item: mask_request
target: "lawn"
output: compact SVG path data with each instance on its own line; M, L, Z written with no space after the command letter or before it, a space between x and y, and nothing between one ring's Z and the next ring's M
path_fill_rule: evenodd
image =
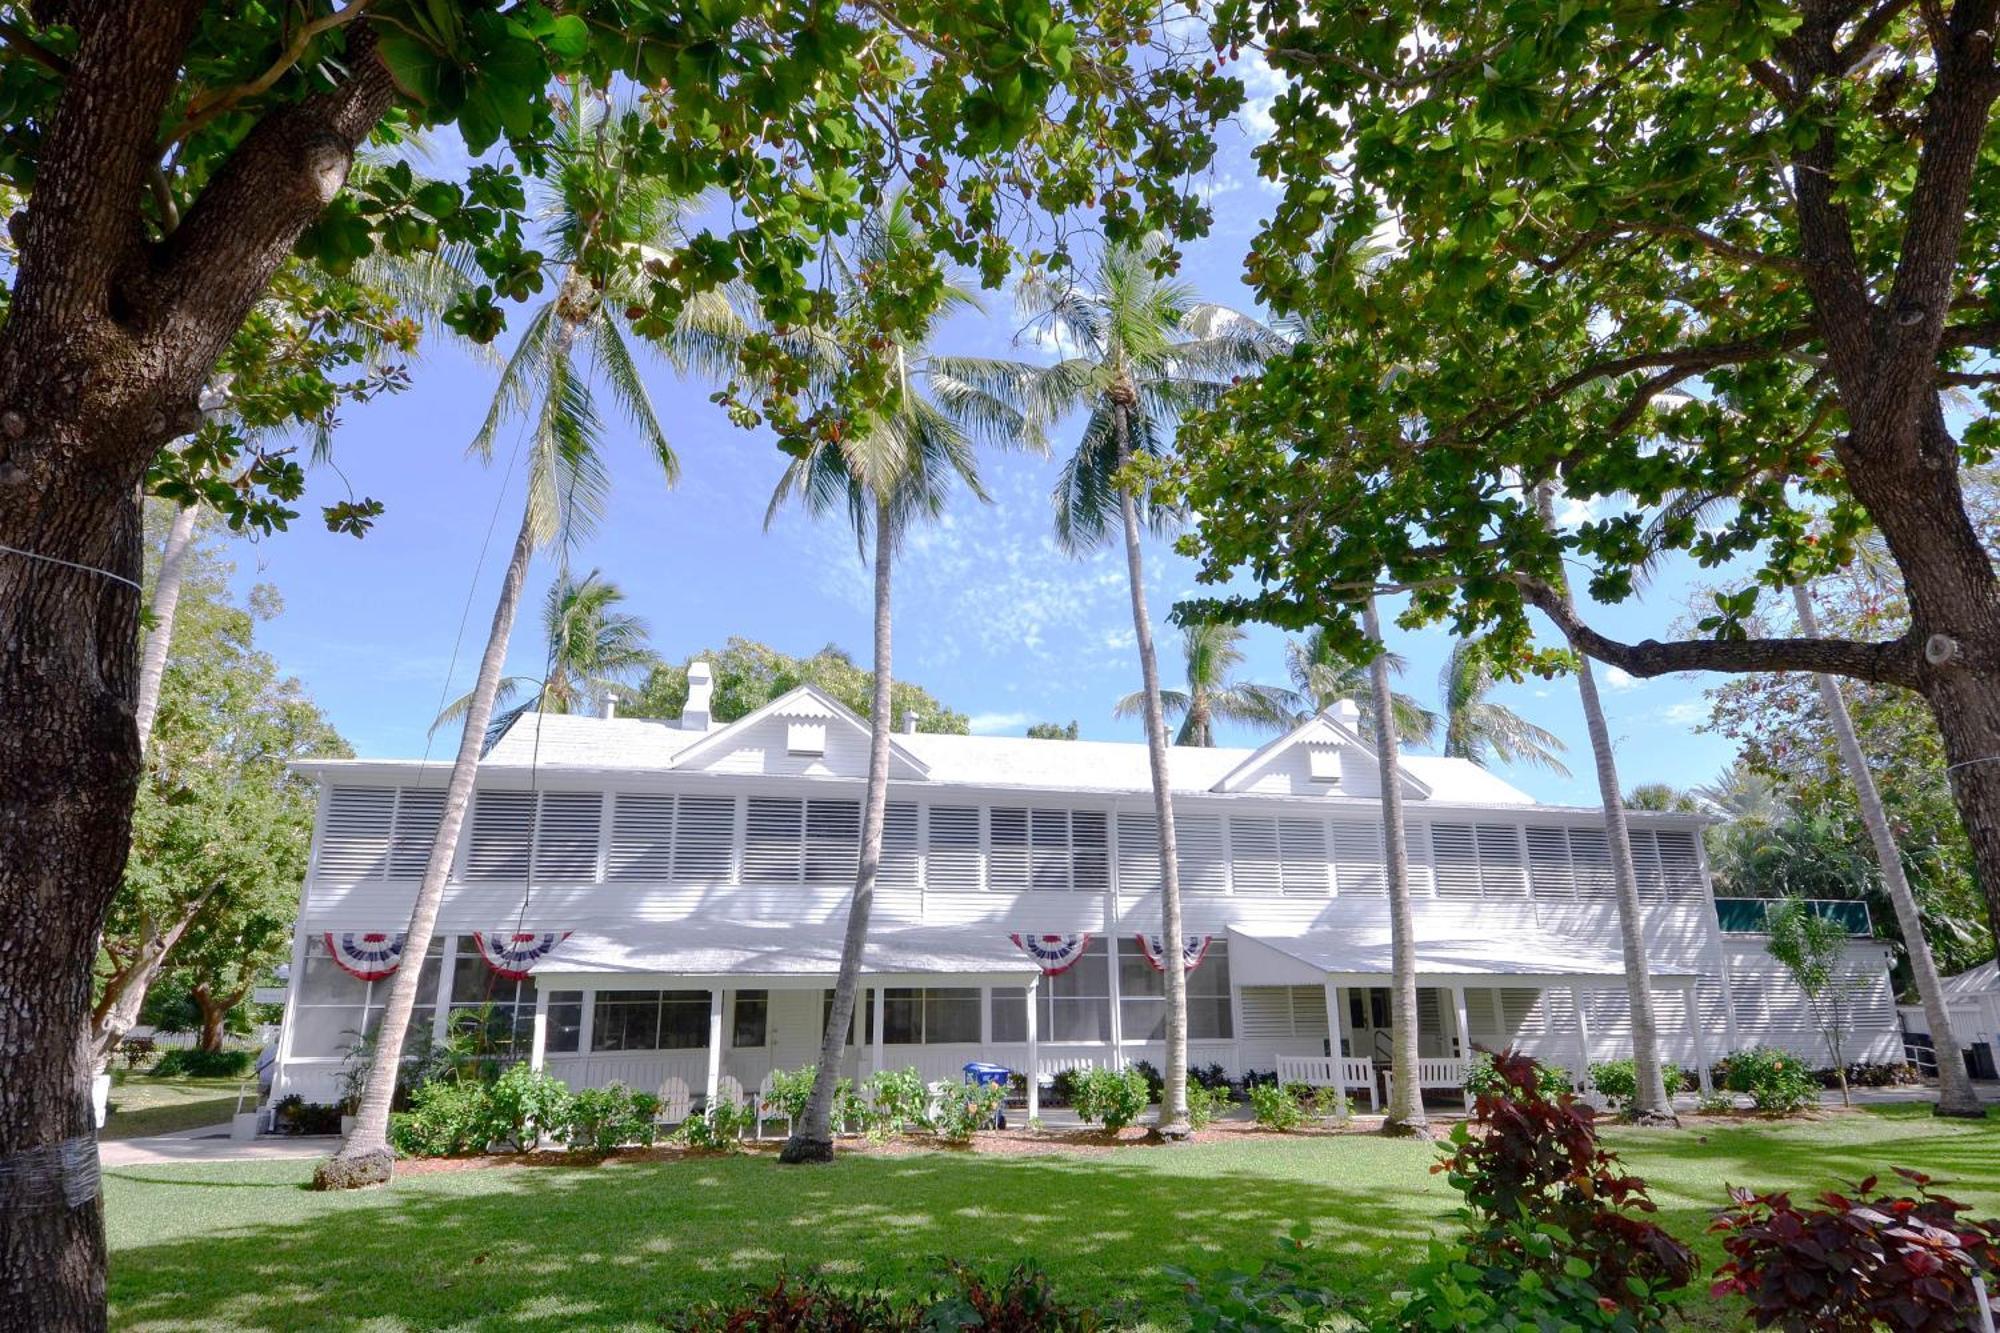
M589 1169L505 1168L406 1177L385 1190L329 1197L302 1190L310 1164L276 1163L107 1169L114 1325L141 1329L647 1328L685 1302L726 1295L782 1266L822 1265L870 1284L921 1289L945 1255L992 1265L1031 1256L1075 1299L1130 1302L1145 1327L1174 1328L1180 1297L1161 1267L1256 1266L1297 1219L1312 1223L1343 1280L1363 1287L1393 1282L1454 1202L1426 1145L1347 1136L1239 1141L1093 1155L1015 1157L947 1152L845 1157L830 1168L783 1170L767 1159L710 1159ZM1808 1123L1611 1131L1606 1137L1651 1184L1664 1222L1713 1264L1718 1253L1702 1231L1728 1183L1809 1191L1899 1163L1929 1170L1984 1216L2000 1212L2000 1122L1939 1122L1912 1106L1848 1114ZM1727 1311L1699 1297L1689 1305L1701 1328L1733 1327Z
M156 1078L138 1071L116 1070L109 1101L112 1109L100 1138L121 1139L153 1135L227 1123L236 1110L239 1093L247 1087L251 1093L245 1107L255 1104L255 1078Z

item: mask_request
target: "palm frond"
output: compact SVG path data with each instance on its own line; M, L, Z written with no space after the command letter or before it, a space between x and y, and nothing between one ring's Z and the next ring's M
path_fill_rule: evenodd
M657 461L668 484L675 484L680 476L678 459L659 421L651 399L615 315L601 307L588 325L596 373L606 383L625 418L638 429L647 448Z

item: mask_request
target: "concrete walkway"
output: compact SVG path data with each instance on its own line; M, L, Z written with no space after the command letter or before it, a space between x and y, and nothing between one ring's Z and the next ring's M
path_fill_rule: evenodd
M199 1163L275 1160L311 1160L329 1155L339 1146L338 1136L286 1137L264 1137L252 1140L231 1139L227 1123L207 1128L181 1131L170 1134L99 1142L99 1158L104 1168L184 1162Z

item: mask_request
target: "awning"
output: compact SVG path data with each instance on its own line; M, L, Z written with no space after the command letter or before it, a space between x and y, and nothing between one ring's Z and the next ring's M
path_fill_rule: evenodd
M1620 950L1551 930L1481 930L1476 934L1446 936L1420 925L1416 945L1416 972L1426 983L1449 982L1489 986L1496 979L1538 979L1558 984L1623 981L1624 966ZM1392 973L1390 936L1386 927L1314 931L1295 935L1280 935L1229 928L1231 980L1238 985L1375 984ZM1652 976L1687 979L1696 975L1692 970L1654 965Z
M613 936L575 932L530 970L542 988L583 988L667 989L718 982L740 984L752 981L773 988L826 986L837 973L842 950L842 935L828 929L786 923L706 922L647 924ZM1042 970L1002 932L976 929L892 928L871 932L862 964L863 975L892 982L948 976L964 984L1026 984Z

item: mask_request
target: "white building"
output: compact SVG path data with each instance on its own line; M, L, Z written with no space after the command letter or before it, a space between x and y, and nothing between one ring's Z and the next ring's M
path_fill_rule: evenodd
M710 721L707 673L697 668L681 722L527 715L486 759L425 968L416 1026L442 1036L450 1011L492 1004L517 1045L576 1086L743 1083L814 1060L854 876L868 740L865 722L807 686L728 726ZM938 1079L977 1059L1050 1074L1079 1064L1163 1059L1157 844L1145 748L1139 744L902 734L894 737L885 847L849 1072L913 1065ZM1190 1064L1313 1075L1373 1089L1388 1052L1388 928L1376 762L1347 704L1256 750L1176 748L1170 756L1190 973ZM1407 757L1405 811L1414 886L1424 1084L1457 1087L1469 1049L1520 1047L1567 1066L1629 1053L1629 1018L1601 810L1543 805L1465 760ZM366 759L306 763L322 794L276 1077L277 1094L331 1102L345 1051L378 1020L441 806L448 765ZM1696 815L1632 812L1633 840L1666 1058L1694 1067L1756 1042L1818 1051L1804 1002L1751 933L1725 931L1711 894ZM1901 1056L1884 946L1860 939L1850 949L1860 1017L1853 1059Z

